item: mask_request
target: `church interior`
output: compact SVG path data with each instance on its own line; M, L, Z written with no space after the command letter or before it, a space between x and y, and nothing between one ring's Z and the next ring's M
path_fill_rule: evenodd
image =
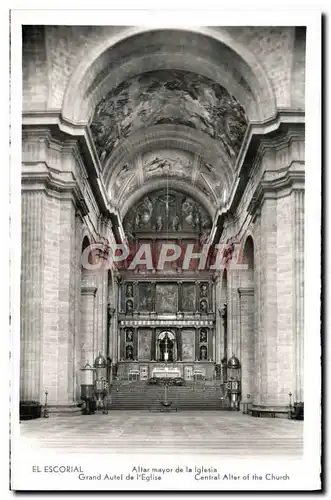
M301 27L198 27L190 29L161 29L115 26L24 26L22 34L23 94L22 140L22 257L21 280L20 396L22 413L33 400L49 421L36 420L42 428L53 419L79 419L83 427L103 413L111 426L122 412L139 423L139 411L144 412L144 422L152 422L210 409L210 418L236 419L269 432L272 424L275 433L295 432L293 419L303 419L304 387L304 265L305 123L305 29Z

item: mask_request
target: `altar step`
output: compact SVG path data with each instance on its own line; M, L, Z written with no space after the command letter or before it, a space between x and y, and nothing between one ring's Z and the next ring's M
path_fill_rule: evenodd
M138 382L130 384L117 386L113 387L110 409L119 410L146 410L157 411L162 408L161 401L163 401L165 396L165 391L163 386L152 386L145 382ZM185 386L173 387L168 387L167 392L167 400L171 402L170 410L218 410L227 409L222 406L220 388L214 385L193 384L189 384Z

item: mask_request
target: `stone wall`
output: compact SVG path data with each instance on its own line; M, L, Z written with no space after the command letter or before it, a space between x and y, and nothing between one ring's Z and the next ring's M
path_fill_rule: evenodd
M95 209L96 203L86 182L85 171L81 169L82 161L78 157L78 149L72 141L61 143L46 129L37 131L25 127L23 137L22 192L22 268L21 291L21 399L32 399L43 401L45 390L49 393L48 400L51 405L72 405L79 395L79 370L87 357L92 364L99 350L105 352L106 344L107 284L108 276L107 270L99 273L95 281L90 272L84 275L81 266L81 251L83 234L88 232L91 241L98 239L98 234L106 234L106 229L100 225L100 216ZM86 301L89 296L86 292L92 278L95 282L93 292L94 307L87 307ZM82 198L90 209L89 213L82 209ZM88 348L85 356L86 346L92 338L92 349Z

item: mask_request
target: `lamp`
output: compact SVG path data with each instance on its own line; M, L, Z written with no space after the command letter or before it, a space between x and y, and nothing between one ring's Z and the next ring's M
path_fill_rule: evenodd
M93 401L94 393L94 368L87 362L85 366L81 370L81 399L85 402L86 406L83 412L84 415L89 415L95 412Z
M96 374L95 383L95 394L97 399L96 402L97 409L102 409L104 414L108 414L107 402L108 390L109 386L107 378L107 374L108 364L106 360L102 355L100 350L98 357L95 359L94 366Z
M228 360L227 367L227 384L226 384L228 395L230 397L231 405L231 409L239 411L240 386L240 381L241 367L239 359L232 353L232 357Z

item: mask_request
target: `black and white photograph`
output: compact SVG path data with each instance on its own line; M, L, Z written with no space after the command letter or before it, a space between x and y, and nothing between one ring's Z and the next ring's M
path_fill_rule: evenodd
M263 13L188 12L174 21L175 11L151 12L150 18L140 11L23 11L12 11L12 141L13 203L12 224L20 240L13 261L18 301L12 303L13 369L11 423L11 486L12 490L202 491L315 490L320 488L320 397L321 393L319 267L309 245L320 248L320 137L314 124L320 120L320 14L316 13Z

